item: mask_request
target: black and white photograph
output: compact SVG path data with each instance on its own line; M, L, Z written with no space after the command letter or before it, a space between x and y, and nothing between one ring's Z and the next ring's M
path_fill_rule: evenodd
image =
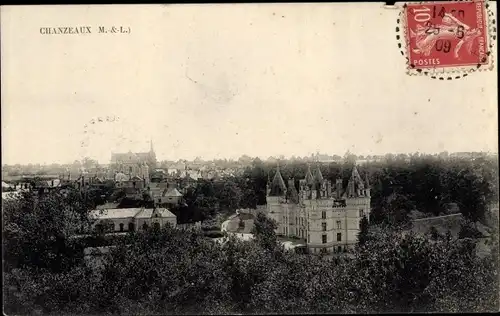
M187 4L111 5L1 5L1 82L3 314L8 315L215 315L278 314L484 313L499 312L499 230L498 97L495 1L469 0L461 1L395 2Z

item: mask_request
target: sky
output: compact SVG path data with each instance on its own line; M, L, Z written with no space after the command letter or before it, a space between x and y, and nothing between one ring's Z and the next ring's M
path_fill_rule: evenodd
M2 164L53 163L68 163L87 156L108 164L112 152L148 151L152 139L159 160L237 158L244 154L266 158L270 156L304 156L314 152L341 155L347 151L364 155L392 153L478 151L498 151L497 90L496 70L472 74L460 80L444 81L406 74L405 62L397 46L395 27L399 10L383 9L379 3L310 4L298 4L63 6L1 7ZM69 35L41 35L39 27L79 26L92 26L93 34ZM114 26L130 27L130 34L97 34L97 26Z

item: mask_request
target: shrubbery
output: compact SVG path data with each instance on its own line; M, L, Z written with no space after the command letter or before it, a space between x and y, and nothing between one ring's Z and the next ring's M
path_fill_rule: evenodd
M498 310L498 244L494 245L491 255L481 258L477 257L472 232L465 226L460 240L452 240L449 235L418 236L381 223L363 230L363 242L347 257L328 258L285 251L278 242L274 230L277 224L259 213L254 222L254 240L243 242L231 236L222 244L205 237L215 237L215 232L192 229L183 231L167 227L133 233L117 238L107 239L97 236L80 239L71 238L75 233L84 231L89 225L87 213L90 207L77 192L71 192L67 197L53 192L38 199L28 193L3 205L4 289L4 306L6 314L174 314L187 313L191 314L262 313L312 313L421 312L477 312ZM85 265L82 253L84 246L115 245L105 257L103 270L92 270ZM409 201L396 197L393 202L405 205Z

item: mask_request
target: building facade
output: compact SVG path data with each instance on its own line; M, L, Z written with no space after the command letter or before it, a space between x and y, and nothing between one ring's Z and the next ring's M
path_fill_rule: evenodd
M113 209L95 210L91 211L92 218L96 220L94 224L94 229L102 232L106 232L110 233L115 232L124 232L141 230L145 230L151 227L157 226L159 228L163 227L168 224L175 228L177 224L176 216L167 209L165 208L154 208L150 209L144 208L128 208L124 209Z
M337 179L334 187L329 180L324 179L318 166L313 175L309 166L305 178L297 182L293 179L288 180L287 185L283 179L278 166L277 170L272 181L268 181L266 203L267 201L267 215L278 223L276 234L288 237L297 237L306 241L307 247L311 253L330 252L344 252L355 246L360 227L360 222L363 217L369 219L370 211L370 189L368 178L363 181L355 165L345 187L343 179Z
M144 177L144 165L148 166L148 173L151 175L156 168L157 162L156 156L153 145L152 140L150 143L150 148L149 152L134 153L130 151L127 153L112 153L110 165L111 170L117 173L122 173L127 175L131 178L135 176Z

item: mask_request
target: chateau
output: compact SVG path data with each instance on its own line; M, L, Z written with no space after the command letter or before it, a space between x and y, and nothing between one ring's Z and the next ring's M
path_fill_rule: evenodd
M356 167L353 167L351 176L344 188L343 179L337 179L334 187L330 181L324 179L318 165L313 175L309 166L304 179L300 180L297 187L294 179L290 179L287 186L278 167L272 182L268 181L266 198L267 204L267 215L278 223L277 234L288 237L297 237L305 240L310 253L329 252L340 252L349 250L356 244L360 226L360 222L363 217L369 219L370 211L370 189L368 178L363 181Z

